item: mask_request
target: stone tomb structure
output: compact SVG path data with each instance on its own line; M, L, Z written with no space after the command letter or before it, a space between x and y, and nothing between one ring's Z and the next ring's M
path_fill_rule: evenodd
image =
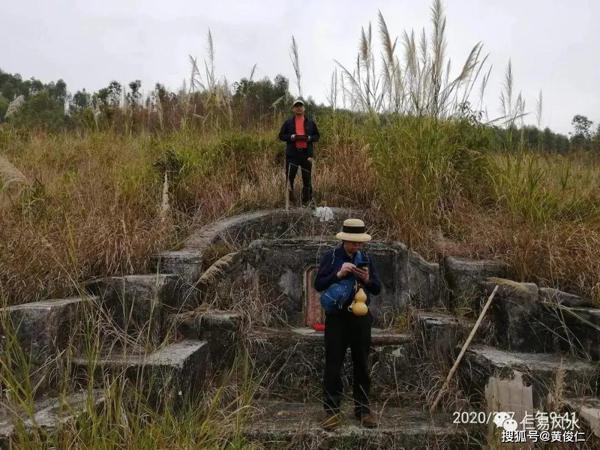
M348 423L332 434L319 429L322 369L324 364L323 334L312 329L314 324L324 322L318 295L311 286L320 255L337 243L332 238L347 217L362 217L362 212L336 209L326 222L311 209L257 211L224 219L195 231L180 248L156 255L152 273L91 280L80 296L3 308L2 334L16 337L23 351L31 356L39 380L33 417L15 414L13 409L0 409L0 448L10 444L16 420L31 428L42 422L48 430L85 413L81 392L90 386L86 376L90 361L78 330L94 317L101 343L94 368L105 375L123 374L145 390L158 406L202 395L213 374L229 368L240 352L246 353L261 381L253 403L255 413L243 433L246 439L269 448L479 448L489 439L499 439L492 427L453 423L452 410L513 411L518 418L536 409L578 413L588 449L600 442L599 370L600 312L589 300L551 288L509 280L510 268L499 261L478 261L449 256L437 262L429 262L399 242L374 241L365 248L377 266L384 289L371 302L374 325L371 357L373 406L382 423L377 430L362 430L347 411ZM483 326L470 346L440 411L430 414L427 408L447 373L487 296L497 284L500 288ZM61 401L54 390L56 369L46 364L51 357L58 361L69 358L73 379L71 395ZM90 390L97 405L103 403L102 390ZM349 369L343 376L349 388L353 374ZM351 407L351 388L345 405ZM2 352L13 351L3 343Z

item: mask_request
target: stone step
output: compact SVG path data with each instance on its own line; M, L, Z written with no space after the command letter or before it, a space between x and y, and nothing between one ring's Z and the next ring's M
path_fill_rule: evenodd
M487 404L489 410L502 411L531 411L535 408L543 410L546 405L549 392L559 396L576 395L598 395L599 389L600 364L555 354L511 352L488 346L476 344L471 346L465 353L465 357L460 366L460 376L464 390L470 394L472 403L482 406Z
M474 324L463 318L446 313L426 311L417 311L413 313L413 332L422 353L426 358L435 363L445 367L452 363L456 354L456 347L464 342Z
M0 349L3 353L3 357L13 361L25 360L30 362L29 372L31 385L36 387L36 391L32 394L37 397L41 392L54 387L60 372L57 356L72 344L79 321L97 298L92 296L83 296L60 299L53 299L11 306L0 309Z
M191 309L196 306L194 290L186 288L180 277L172 274L149 274L147 275L131 275L119 277L110 277L92 281L87 284L88 290L101 298L100 306L113 326L134 340L145 339L156 345L163 341L166 330L166 317L169 312L177 312L185 308Z
M248 333L244 342L254 367L254 373L261 376L261 388L263 392L291 400L321 398L322 380L325 362L324 339L323 333L307 328L273 329L255 328ZM413 343L411 335L372 329L372 349L370 355L371 379L371 393L373 398L384 398L390 401L400 401L418 376L411 368L409 360ZM351 390L351 380L352 376L350 351L348 348L343 374L346 386Z
M273 333L280 336L292 336L303 341L314 343L324 343L324 332L314 330L316 329L305 327L296 327L294 328L288 328L280 329L272 328L254 329L257 335L262 333L269 334ZM412 335L405 333L397 333L388 330L376 328L372 328L372 346L402 345L407 344L412 342Z
M590 436L592 440L599 439L595 442L600 442L600 398L596 397L581 397L577 398L568 398L564 400L566 407L575 413L577 418L581 420L589 433L585 433Z
M481 306L481 301L483 289L480 282L488 277L506 277L508 273L508 265L502 261L492 260L476 260L460 257L448 256L443 259L442 270L446 284L449 298L447 299L451 308L464 307L472 308L475 311L479 311Z
M180 335L188 339L206 340L209 344L211 365L216 369L226 369L231 366L240 342L243 324L243 316L236 312L205 309L189 312L170 315L169 320L170 327Z
M67 396L61 397L39 399L34 403L31 414L17 408L4 406L0 407L0 448L15 448L11 442L15 437L17 426L20 422L27 432L32 432L37 429L43 429L46 434L50 434L62 426L73 422L84 415L91 412L88 408L91 406L95 409L101 406L104 402L103 391L95 390L90 392L86 391L72 393Z
M323 416L323 407L318 403L310 403L266 401L260 401L255 404L243 433L245 439L268 448L305 449L309 448L356 449L411 449L424 448L451 449L481 448L475 443L473 435L453 424L450 416L442 414L432 416L418 409L400 408L373 404L372 409L379 419L379 427L375 429L362 428L352 414L352 409L349 404L344 410L344 424L333 432L326 432L318 425Z
M84 307L89 306L92 302L97 301L97 297L91 296L83 296L60 299L52 299L0 308L0 313L7 321L0 321L0 335L5 336L9 333L13 333L23 350L35 360L43 363L49 357L64 349L67 345L70 337Z
M594 360L600 360L600 308L582 306L588 302L576 296L553 289L541 288L532 283L520 283L503 279L491 279L483 283L488 295L497 284L499 288L492 304L489 315L495 331L495 345L511 351L550 353L559 351Z
M162 252L153 257L153 265L157 272L163 274L176 274L186 281L191 284L195 283L202 273L203 255L203 251L195 249L182 249Z
M197 394L206 381L209 351L207 341L184 340L167 345L151 353L136 353L115 349L111 354L94 359L81 357L74 358L73 363L80 378L85 384L85 377L89 375L89 370L95 370L95 381L102 384L105 375L117 376L125 376L130 380L143 392L148 394L154 403L161 404L176 404L186 398L190 398Z
M593 307L594 305L593 301L589 299L583 298L577 295L565 292L554 288L540 287L539 290L540 299L543 301L568 307Z
M548 321L554 333L554 340L556 344L555 348L586 358L596 361L600 360L600 309L591 307L568 307L556 305L548 308L553 319Z

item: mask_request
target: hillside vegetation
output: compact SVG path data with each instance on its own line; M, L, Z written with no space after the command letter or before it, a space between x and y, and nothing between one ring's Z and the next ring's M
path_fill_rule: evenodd
M416 39L414 30L394 39L381 12L377 18L381 52L375 47L371 24L362 30L355 68L339 64L332 76L328 107L318 106L308 98L308 113L316 119L323 137L316 150L315 190L318 204L366 209L379 239L399 239L432 260L448 254L503 259L510 263L516 277L600 298L598 247L600 243L600 133L591 133L592 122L578 114L573 121L575 132L570 139L542 127L542 93L536 106L537 127L524 125L525 101L517 92L510 62L501 91L502 116L489 120L483 100L491 69L480 42L467 53L464 63L453 73L446 54L445 17L440 0L433 1L431 32ZM253 80L254 73L232 85L215 74L215 47L209 31L208 56L202 63L192 56L190 84L173 93L160 84L144 99L137 79L126 88L115 82L93 94L82 91L70 95L63 80L47 84L0 72L0 112L4 121L0 126L0 298L11 304L67 294L89 277L145 271L152 253L177 246L190 230L223 216L246 210L284 206L283 144L275 137L293 99L287 78ZM293 37L291 52L297 90L302 93L299 51ZM7 98L21 96L9 105Z
M282 144L276 140L277 126L257 130L223 129L218 130L186 129L163 133L122 134L111 130L56 134L22 133L3 126L0 136L5 173L18 169L22 176L4 191L0 229L1 293L11 304L67 294L80 282L93 276L141 272L155 251L176 247L191 229L226 215L252 209L282 207L284 186ZM376 121L372 117L338 113L317 115L323 138L316 152L315 188L318 204L366 209L377 226L376 238L401 240L432 260L447 254L506 259L518 277L598 297L600 265L596 254L600 239L600 170L598 157L586 152L555 154L514 149L499 151L491 147L490 129L463 121L405 117ZM160 214L165 170L170 181L170 210L166 216Z

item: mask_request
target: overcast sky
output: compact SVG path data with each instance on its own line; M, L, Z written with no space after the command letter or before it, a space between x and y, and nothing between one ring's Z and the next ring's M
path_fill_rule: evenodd
M100 89L114 79L124 83L140 78L144 88L149 89L158 81L173 89L180 87L190 71L188 55L206 57L206 31L212 30L216 51L216 73L233 81L248 76L253 65L257 64L256 78L282 73L290 78L293 95L295 91L289 54L291 35L295 35L299 45L304 94L325 103L335 59L351 67L355 59L361 27L372 21L376 27L378 10L382 10L392 35L400 35L405 30L429 27L431 2L400 0L359 1L355 0L250 1L116 0L22 0L18 1L0 0L0 68L5 71L38 78L45 82L63 78L72 92L85 87L88 91ZM490 118L500 116L498 99L508 59L512 59L516 90L524 94L531 117L528 122L535 123L535 105L539 91L543 90L544 104L542 125L564 133L570 131L572 115L582 114L594 121L594 128L600 121L600 31L600 0L446 0L448 54L457 69L476 42L482 41L493 68L486 101Z

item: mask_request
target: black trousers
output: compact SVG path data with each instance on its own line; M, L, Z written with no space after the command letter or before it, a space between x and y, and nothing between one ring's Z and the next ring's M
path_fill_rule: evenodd
M291 156L286 155L286 178L289 184L289 190L293 191L294 181L298 171L300 168L303 183L302 196L302 202L307 203L311 201L312 197L312 192L311 175L312 165L307 156L303 155Z
M371 330L372 318L370 314L359 317L345 310L338 315L327 315L325 326L325 349L326 357L324 379L324 406L327 413L335 414L339 412L343 393L343 387L341 372L347 348L350 347L353 367L353 388L354 410L357 416L370 413L368 397L370 386L368 359L371 342Z

